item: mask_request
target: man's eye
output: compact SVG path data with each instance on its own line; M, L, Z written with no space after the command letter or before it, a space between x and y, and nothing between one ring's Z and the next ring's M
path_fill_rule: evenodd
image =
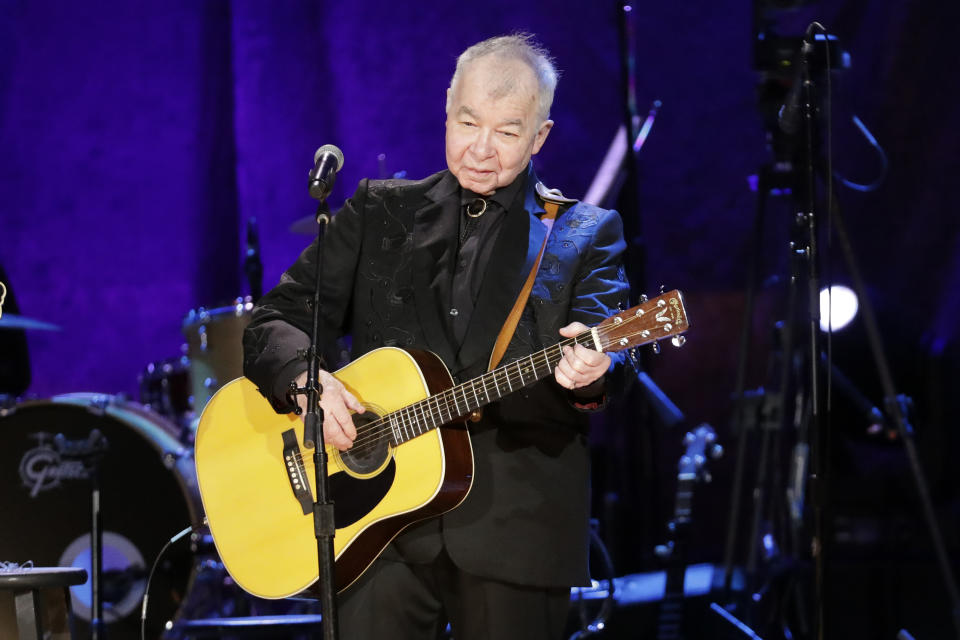
M469 127L474 127L476 126L475 123L468 121L463 121L462 120L461 125Z
M518 135L517 133L509 131L499 131L500 135L508 137L517 137Z

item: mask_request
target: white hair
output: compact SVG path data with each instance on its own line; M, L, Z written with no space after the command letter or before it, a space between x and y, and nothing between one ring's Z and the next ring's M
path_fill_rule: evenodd
M538 115L542 121L548 120L559 74L549 53L543 46L536 42L530 33L517 33L512 35L494 37L480 42L469 47L458 57L454 74L451 79L446 108L448 112L451 105L451 96L464 69L474 61L487 56L495 56L501 60L518 60L527 64L536 76L538 85ZM505 77L500 91L505 94L513 90L516 78Z

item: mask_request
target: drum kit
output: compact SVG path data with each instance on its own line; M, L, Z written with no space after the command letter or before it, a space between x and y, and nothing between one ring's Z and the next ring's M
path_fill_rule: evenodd
M151 565L174 534L189 525L193 533L165 551L150 584L147 638L179 637L177 621L255 613L284 614L304 605L254 600L232 584L205 529L192 454L196 422L205 404L222 384L242 375L242 333L249 321L254 302L249 298L238 298L229 306L190 310L181 327L186 340L181 356L149 363L139 376L139 403L115 395L72 393L0 406L0 508L6 519L0 530L0 560L32 563L36 566L73 566L92 570L91 532L99 528L91 523L91 484L98 484L102 508L100 586L81 585L71 588L77 637L89 637L95 609L91 607L92 595L98 591L107 638L140 638L141 607ZM0 315L0 332L9 329L37 331L58 330L55 325L12 314ZM75 455L77 444L93 440L102 437L107 449L92 462L93 456Z
M191 445L197 419L205 405L221 385L242 375L242 333L249 321L253 305L252 297L236 298L231 305L209 309L202 307L189 311L182 322L182 332L186 339L181 356L148 363L139 376L140 403L177 424L184 442Z

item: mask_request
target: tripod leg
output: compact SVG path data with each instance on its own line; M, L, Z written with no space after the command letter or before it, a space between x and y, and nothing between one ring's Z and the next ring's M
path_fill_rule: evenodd
M956 636L960 639L960 594L939 526L937 522L925 477L905 415L898 403L890 402L890 413L897 426L919 496L923 513L933 544L937 560L946 588L951 607ZM835 195L832 191L828 194L831 200L832 221L860 303L860 307L872 354L886 399L897 398L892 376L883 346L877 322L864 285Z
M734 559L737 541L737 528L740 506L746 450L747 433L744 427L744 400L745 374L748 357L750 333L755 304L755 299L760 263L760 249L763 236L764 214L769 188L770 167L763 167L759 174L757 198L751 254L753 258L748 274L745 306L741 324L735 388L735 403L733 425L740 428L730 501L730 511L724 556L723 582L722 586L725 600L730 597Z

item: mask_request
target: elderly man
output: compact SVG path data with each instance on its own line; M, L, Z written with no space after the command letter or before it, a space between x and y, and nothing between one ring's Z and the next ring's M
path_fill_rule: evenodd
M538 184L530 158L541 150L554 124L548 117L558 76L546 51L522 34L490 39L472 46L460 56L447 93L446 170L419 181L363 181L331 222L325 243L319 343L327 348L342 334L351 334L353 358L382 346L427 349L441 357L457 384L485 372L497 337L537 257L546 233L548 240L533 286L502 362L510 362L572 336L615 312L629 295L621 260L625 246L619 214L566 199ZM601 407L620 370L610 356L579 346L565 348L552 376L488 406L480 420L469 425L475 467L472 488L463 502L451 511L407 527L360 578L340 595L339 618L344 638L435 638L449 621L456 639L559 638L564 630L570 586L587 582L589 475L586 410ZM314 249L311 245L261 302L245 335L245 373L280 412L296 408L288 393L291 380L304 384L306 364L297 353L308 344ZM358 434L351 415L365 411L362 403L329 372L320 371L325 442L345 452ZM541 220L550 201L561 209L551 231Z

